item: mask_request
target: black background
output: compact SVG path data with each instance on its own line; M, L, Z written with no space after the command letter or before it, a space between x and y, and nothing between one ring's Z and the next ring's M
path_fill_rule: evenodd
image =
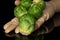
M13 11L15 6L14 3L15 0L0 0L0 40L14 40L14 38L11 37L6 37L4 33L3 26L6 23L11 20L12 18L14 18L14 14L13 14ZM60 27L54 28L54 30L51 33L45 35L45 40L60 40L59 36L60 37ZM44 0L47 1L47 0ZM48 0L49 1L49 0ZM56 14L55 15L56 15Z

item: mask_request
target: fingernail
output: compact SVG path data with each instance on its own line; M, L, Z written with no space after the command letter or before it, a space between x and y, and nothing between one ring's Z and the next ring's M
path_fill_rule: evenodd
M17 26L15 30L15 33L19 33L19 27Z

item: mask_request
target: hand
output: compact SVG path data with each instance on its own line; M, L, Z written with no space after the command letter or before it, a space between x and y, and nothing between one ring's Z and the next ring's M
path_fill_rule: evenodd
M38 29L38 27L39 29L41 25L50 18L54 15L55 7L51 5L54 5L49 2L46 2L46 6L44 10L43 9L43 13L42 17L37 20L35 26L35 30L34 31ZM19 33L18 20L16 17L14 18L10 21L4 25L5 34L6 33L8 33L15 29L15 33ZM19 5L21 3L19 2L21 1L17 0L15 1L15 5ZM42 30L41 34L48 33L49 30L46 26L46 31L44 33Z

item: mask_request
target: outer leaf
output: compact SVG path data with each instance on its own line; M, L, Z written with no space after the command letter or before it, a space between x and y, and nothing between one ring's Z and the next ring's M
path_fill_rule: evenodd
M14 11L14 15L19 18L24 15L28 13L27 12L26 8L20 5L16 7L15 7Z
M23 15L20 19L19 21L20 33L24 35L28 35L32 33L34 29L34 26L35 20L33 16L29 14L25 14L27 15Z
M34 2L30 8L29 11L29 13L33 15L37 18L41 17L42 16L42 12L45 6L45 5L44 1L41 1L37 3Z
M30 0L21 0L21 5L22 5L27 8L31 6L32 1Z

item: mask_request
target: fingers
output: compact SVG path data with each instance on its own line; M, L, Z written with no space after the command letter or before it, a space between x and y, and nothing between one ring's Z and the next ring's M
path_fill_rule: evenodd
M44 23L46 19L46 15L42 15L42 17L41 17L36 21L35 25L35 29L36 31L39 27L40 29L40 26Z
M5 31L5 33L8 33L14 29L18 24L18 19L16 18L12 19L11 21L4 25L4 27L3 27Z
M19 33L19 27L17 26L15 30L15 33Z
M17 7L20 3L20 0L15 0L15 4Z
M15 24L15 27L12 23L11 26L8 26L5 31L5 33L8 33L13 30L16 26Z
M5 24L3 28L5 31L7 27L10 26L11 22L9 22Z

